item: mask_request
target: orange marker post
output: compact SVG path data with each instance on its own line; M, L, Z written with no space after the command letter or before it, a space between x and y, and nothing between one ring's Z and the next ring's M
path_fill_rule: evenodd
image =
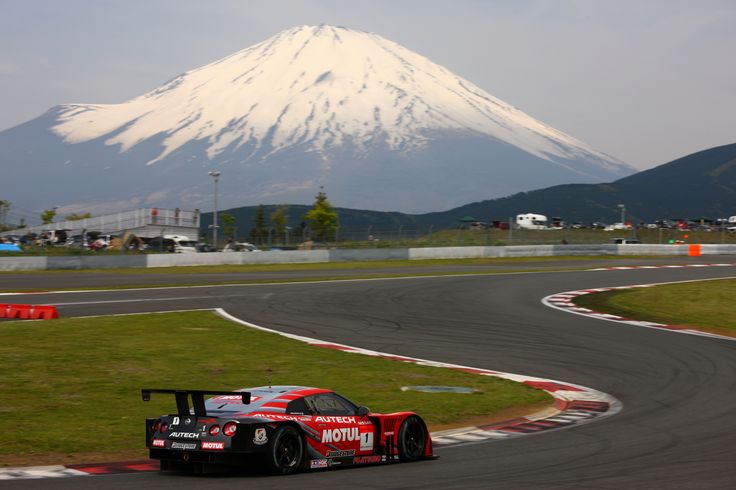
M696 257L701 255L701 245L697 244L693 244L689 245L688 255L691 256Z

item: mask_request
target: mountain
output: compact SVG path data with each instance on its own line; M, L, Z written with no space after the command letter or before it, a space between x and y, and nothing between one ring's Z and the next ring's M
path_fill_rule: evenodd
M587 223L598 221L609 223L620 221L619 204L625 204L627 216L635 221L652 222L659 219L683 218L698 219L702 217L714 219L736 215L736 143L697 152L651 169L607 184L579 184L561 185L533 191L519 193L503 198L472 203L441 212L419 214L393 213L337 208L342 228L347 230L366 229L371 226L373 230L420 229L437 229L458 227L460 217L471 216L483 221L506 220L519 214L529 212L561 217L569 223L577 221ZM236 217L242 229L250 229L256 207L244 207L227 211ZM290 226L296 227L309 206L290 207ZM201 215L204 226L211 224L211 212ZM268 217L273 210L269 208L265 211Z
M635 169L535 119L422 56L376 34L332 26L302 26L286 30L265 41L207 65L188 71L150 92L120 104L69 104L58 106L25 124L0 132L0 163L7 178L3 197L25 207L62 205L64 210L97 211L143 206L209 208L213 191L207 171L221 170L220 198L223 205L310 201L321 185L336 205L386 210L429 211L558 183L607 181L633 173Z
M581 222L600 221L609 223L621 220L618 204L625 204L628 216L633 220L649 222L660 219L683 218L695 219L703 217L715 219L736 215L736 143L704 150L608 184L587 185L583 184L563 185L518 194L499 199L478 202L459 207L445 213L429 213L421 217L428 222L435 220L451 223L451 216L464 215L481 216L485 219L503 219L525 212L533 212L562 217L568 222Z

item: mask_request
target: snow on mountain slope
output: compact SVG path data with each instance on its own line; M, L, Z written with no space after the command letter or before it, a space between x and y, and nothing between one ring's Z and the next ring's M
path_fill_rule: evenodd
M77 104L62 106L53 131L67 143L80 143L102 138L106 145L119 145L120 152L126 152L145 141L163 136L159 151L146 162L154 165L192 141L205 143L207 157L212 161L224 152L246 148L249 156L274 154L296 144L321 154L348 142L363 153L376 145L409 154L425 147L436 131L470 132L490 136L540 158L563 166L574 173L590 175L584 167L566 164L566 160L588 160L605 171L626 175L634 170L609 156L598 152L576 139L540 122L422 56L375 34L332 26L301 26L284 31L265 41L210 64L187 72L153 91L124 103L103 105ZM325 169L335 164L334 159L325 158Z
M445 210L457 206L558 184L610 182L635 172L633 168L537 120L425 58L375 34L332 26L304 26L286 30L263 42L202 67L184 73L147 94L119 104L69 104L54 107L37 118L0 133L0 165L12 170L3 174L3 197L22 207L43 209L62 204L65 212L105 212L142 206L209 209L212 201L212 183L206 172L220 170L220 203L224 208L260 204L308 204L322 185L335 206L388 211L421 212Z

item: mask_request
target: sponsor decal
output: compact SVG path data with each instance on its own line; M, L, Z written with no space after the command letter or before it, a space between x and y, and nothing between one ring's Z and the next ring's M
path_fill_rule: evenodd
M394 432L392 431L388 432L384 432L384 436L394 436Z
M253 443L257 445L262 445L267 443L268 441L265 428L257 428L255 431L254 436Z
M153 439L152 442L152 446L155 447L165 447L165 440L163 439Z
M315 422L328 422L333 423L356 424L356 418L351 416L317 416L314 418Z
M194 432L173 432L169 434L169 438L172 439L197 439L200 437L200 433Z
M196 450L197 448L197 443L178 442L174 442L170 445L171 449L192 450Z
M192 419L188 417L184 420L184 424L187 425L191 425L192 423Z
M271 413L254 413L246 415L248 417L261 418L265 418L277 420L305 421L310 421L313 419L309 416L299 415L290 415Z
M242 395L224 395L222 396L213 397L207 401L212 401L230 404L242 404ZM255 402L261 399L261 397L251 395L251 403Z
M373 450L374 436L373 432L364 432L360 434L360 450L364 451Z
M359 440L360 436L358 427L353 427L351 428L327 429L322 431L322 435L321 439L322 443L327 443Z
M331 458L346 457L354 456L355 454L355 450L338 450L334 451L328 451L327 456Z
M310 468L314 469L321 468L327 468L328 466L328 460L326 459L316 459L310 461Z
M361 456L353 458L353 464L370 464L379 463L383 461L383 457L379 455L374 455L372 456Z
M224 450L224 442L203 441L201 447L204 450Z

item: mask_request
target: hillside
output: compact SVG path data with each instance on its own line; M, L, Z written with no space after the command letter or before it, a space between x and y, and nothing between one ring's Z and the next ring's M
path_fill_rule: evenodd
M617 204L625 204L628 215L636 221L651 221L668 218L719 218L736 215L736 144L730 144L698 152L659 166L607 184L583 184L561 185L535 191L520 193L504 198L473 203L440 213L430 213L421 216L420 223L434 222L450 223L456 215L469 215L484 219L504 219L522 212L535 212L551 216L559 216L569 222L579 221L584 222L597 221L608 222L619 221L621 215Z
M736 143L698 152L608 184L580 184L560 185L534 191L518 193L504 198L476 202L441 212L414 215L402 213L337 208L342 229L367 228L371 225L374 229L417 228L450 228L458 226L460 217L471 216L483 221L506 220L519 213L532 212L561 217L569 223L577 221L585 223L596 221L609 223L621 220L618 204L625 204L629 219L648 222L668 218L720 218L736 215ZM256 207L244 207L229 210L237 219L240 226L251 227ZM309 206L290 206L290 226L298 227ZM204 227L211 223L211 213L202 215ZM267 206L266 216L273 212L274 206Z

